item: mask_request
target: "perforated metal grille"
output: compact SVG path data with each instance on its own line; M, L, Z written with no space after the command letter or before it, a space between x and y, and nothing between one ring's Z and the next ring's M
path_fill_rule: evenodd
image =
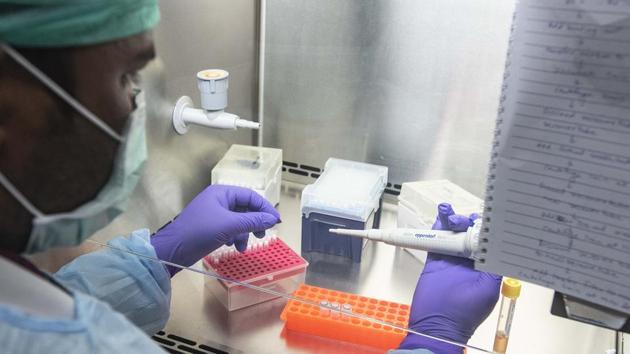
M283 161L283 165L282 170L285 173L291 174L295 176L300 176L300 179L317 179L324 170L320 168L298 163L289 161ZM401 184L396 184L388 183L385 189L384 193L396 196L400 195L401 188Z
M161 331L152 336L152 339L156 342L169 353L178 354L235 354L240 352L238 351L226 348L224 346L214 343L208 343L200 344L193 340L173 334Z

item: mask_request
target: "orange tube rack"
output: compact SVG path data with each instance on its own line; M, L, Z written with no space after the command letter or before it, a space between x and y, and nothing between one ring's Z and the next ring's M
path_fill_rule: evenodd
M371 321L350 316L320 305L308 304L293 300L289 300L280 317L285 323L287 329L338 340L385 349L397 348L407 333L403 330ZM401 327L406 328L409 320L409 306L401 304L313 286L302 284L294 293L295 297L317 304L326 300L329 304L336 303L342 306L346 303L352 307L352 313L372 318Z

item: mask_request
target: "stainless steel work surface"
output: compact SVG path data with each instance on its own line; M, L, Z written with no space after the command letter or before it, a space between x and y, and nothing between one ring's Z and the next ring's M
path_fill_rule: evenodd
M286 300L278 299L239 310L228 312L204 285L204 276L183 270L172 280L173 292L171 316L165 331L189 338L201 343L218 343L239 351L250 353L304 353L315 352L338 353L354 353L379 352L369 348L352 345L303 334L283 332L284 323L279 319ZM334 256L313 260L308 267L306 283L409 304L423 264L405 251L385 244L369 242L364 246L362 263L353 263ZM278 233L289 246L299 253L301 241L301 223L300 204L301 186L284 183L279 209L283 221L278 227ZM381 221L383 227L395 226L396 218L395 206L385 203Z

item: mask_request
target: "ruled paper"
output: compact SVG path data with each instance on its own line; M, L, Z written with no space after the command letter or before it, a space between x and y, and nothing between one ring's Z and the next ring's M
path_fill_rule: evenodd
M494 156L491 164L487 205L492 208L486 212L491 221L483 223L488 227L485 263L476 262L477 269L498 273L535 283L630 314L630 0L528 0L517 5L498 122Z

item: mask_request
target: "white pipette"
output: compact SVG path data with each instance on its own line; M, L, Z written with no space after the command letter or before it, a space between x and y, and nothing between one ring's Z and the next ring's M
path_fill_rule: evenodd
M402 247L455 256L472 258L477 250L479 243L479 233L481 229L481 219L476 219L471 227L465 232L458 232L438 230L410 229L387 229L383 230L379 229L361 230L337 229L330 229L329 232L336 234L357 237L384 242L391 245Z

